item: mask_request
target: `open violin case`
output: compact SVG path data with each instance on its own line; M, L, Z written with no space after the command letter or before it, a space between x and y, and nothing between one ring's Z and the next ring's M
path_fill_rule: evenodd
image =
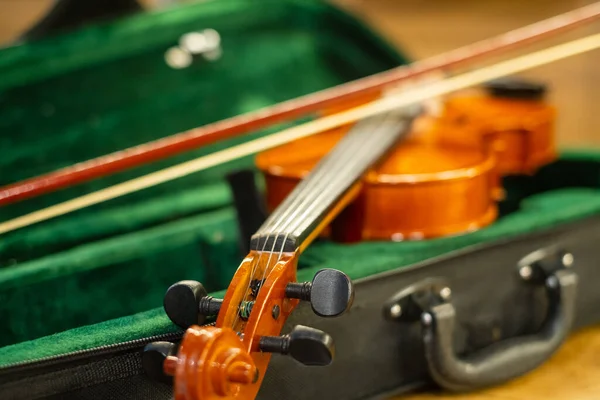
M377 399L427 386L449 390L472 390L525 374L549 358L571 332L600 321L600 271L597 259L600 255L600 150L562 151L558 160L528 177L505 178L506 195L498 221L483 229L462 235L431 240L342 244L319 240L300 257L298 281L310 280L322 268L339 268L355 281L354 307L340 318L322 319L313 314L309 305L301 304L288 321L285 331L298 324L321 329L335 338L336 354L332 366L308 368L285 356L274 355L258 398L263 399ZM200 2L166 11L137 15L0 50L0 185L4 185L108 153L393 68L409 61L355 19L329 5L312 1L225 1ZM172 383L155 377L141 364L144 345L157 340L177 341L183 333L166 316L161 306L166 289L177 280L200 280L215 297L221 297L244 254L240 245L243 241L228 175L239 170L255 171L252 156L0 236L0 399L171 399ZM284 124L0 209L2 221L275 131ZM220 32L223 56L214 62L198 58L189 68L173 69L165 61L165 53L185 33L211 28Z

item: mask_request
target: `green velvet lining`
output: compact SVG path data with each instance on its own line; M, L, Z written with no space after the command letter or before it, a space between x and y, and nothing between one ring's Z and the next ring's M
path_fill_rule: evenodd
M191 5L161 13L139 16L43 41L0 50L0 149L11 149L0 157L0 186L100 155L391 68L406 61L351 18L322 3L305 0L265 0L260 2L226 0ZM241 259L231 197L222 176L230 170L252 166L252 157L247 158L0 237L0 347L0 365L130 340L175 330L160 310L165 288L179 279L200 279L212 293L225 288ZM466 235L420 242L375 242L344 246L323 241L315 243L301 258L299 279L308 279L322 267L341 268L355 279L407 265L471 245L543 229L600 212L600 153L571 152L533 177L507 179L508 200L502 204L503 217L489 228ZM0 221L268 133L263 131L221 143L147 166L0 209ZM172 70L164 64L163 54L185 32L211 27L219 31L223 37L224 58L214 63L197 63L187 70Z
M0 279L0 293L7 301L2 304L3 312L13 324L2 329L13 333L12 337L3 336L4 344L41 335L50 325L55 332L68 325L80 326L91 320L101 321L116 313L159 307L165 288L176 279L197 279L206 281L208 271L218 271L223 279L229 279L240 261L233 212L230 208L206 213L201 216L130 234L117 240L109 239L30 263L24 268L8 269ZM535 186L537 193L521 200L519 209L501 218L489 227L469 234L426 241L404 242L372 242L349 245L341 245L324 241L315 243L302 257L299 279L309 279L320 268L342 268L353 280L398 268L476 244L523 235L600 213L600 152L595 155L591 153L574 153L566 155L559 161L543 169L526 184ZM60 333L56 335L0 349L1 364L27 359L34 355L32 346L38 345L35 358L143 337L149 334L164 333L172 328L159 309L146 313ZM21 308L25 315L15 318L11 311L20 306L19 301L27 304ZM154 263L145 262L142 269L136 262L138 257L155 259ZM198 243L203 243L204 256L199 256ZM28 305L25 299L37 298ZM130 322L140 329L129 327Z
M36 258L40 255L47 255L71 248L77 244L87 242L93 239L101 239L126 233L184 218L196 214L228 206L231 202L230 193L225 185L219 184L205 184L201 188L176 192L158 199L150 199L136 207L121 206L99 211L93 214L87 213L80 216L53 220L47 223L8 235L0 242L0 267L14 266Z
M229 246L226 251L221 252L220 243L226 237L235 236L233 213L229 208L181 220L76 247L72 249L15 266L0 271L0 312L3 317L0 323L0 345L31 339L67 329L137 312L160 305L165 289L176 280L193 279L204 281L211 290L221 289L230 280L239 260L237 252ZM215 263L215 252L219 252L219 263Z
M116 23L88 28L74 34L3 50L0 55L0 149L11 149L0 158L0 186L78 162L293 98L388 69L406 61L353 20L329 6L317 2L281 0L256 2L226 0L196 4L156 14L138 16ZM42 197L0 209L3 220L212 152L266 133L257 132L252 135L228 141ZM208 27L217 29L222 37L223 57L214 63L198 61L185 70L172 70L164 61L165 50L177 44L180 34ZM237 162L139 192L89 209L88 213L125 204L130 207L150 198L154 199L219 179L226 170L251 165L251 157ZM43 69L36 66L43 61Z
M405 59L354 19L325 3L303 0L265 0L259 4L245 0L228 0L187 5L164 12L140 15L40 41L0 50L0 148L7 149L0 158L0 186L117 150L259 108L404 64ZM0 346L44 336L61 331L159 307L166 286L179 279L200 279L212 290L225 288L241 257L236 248L235 225L229 190L222 179L225 172L253 166L252 156L241 160L0 236ZM287 125L283 125L232 139L156 163L0 209L2 221L257 137ZM207 28L217 29L222 37L223 57L214 63L198 61L186 70L173 70L165 64L164 54L184 33Z
M86 326L62 333L8 347L0 348L0 367L8 364L62 354L66 352L92 348L109 344L113 344L135 339L152 336L164 333L174 332L178 330L168 319L161 308L95 325Z

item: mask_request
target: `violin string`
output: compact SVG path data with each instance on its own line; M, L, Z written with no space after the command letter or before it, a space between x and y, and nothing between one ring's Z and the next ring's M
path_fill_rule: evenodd
M323 179L328 174L337 173L337 169L342 168L344 163L329 165L328 162L334 155L330 153L323 158L313 169L310 173L310 179L303 179L278 207L276 211L272 213L267 222L267 228L263 234L268 235L284 228L282 224L286 223L297 214L299 207L315 192L323 191L329 187L329 180ZM355 129L364 129L358 124L353 127L350 130L335 147L334 151L337 153L348 154L360 154L361 144L356 141L344 139L353 133ZM279 213L278 210L285 210ZM383 122L377 121L381 124Z
M265 241L261 250L257 252L253 261L253 264L247 286L245 290L244 294L236 312L236 317L233 323L232 328L234 328L238 321L240 316L240 309L239 309L241 305L245 304L244 302L248 301L248 298L250 291L253 279L257 268L260 263L261 258L266 248L267 241ZM273 251L275 246L275 241L274 243L271 252Z
M257 251L250 274L250 278L249 280L240 304L243 304L246 300L247 302L250 292L252 281L256 273L257 268L260 264L260 260L265 251L266 247L268 243L268 236L264 238L261 250ZM271 226L268 231L270 232L276 230L272 222L266 221L267 226ZM273 246L270 252L270 256L274 252L275 246L277 242L277 236L273 240ZM239 318L239 312L238 312L234 321L233 325L234 327ZM282 243L281 249L281 253L282 253L285 243L287 236ZM270 257L267 261L267 266L270 261ZM259 282L260 283L264 277L264 275ZM277 263L280 259L279 257ZM281 208L281 206L277 208Z
M353 184L347 181L351 178L346 178L336 186L328 187L329 191L325 190L319 191L316 197L312 198L310 202L301 210L302 214L291 220L287 228L289 232L294 232L302 223L306 223L305 219L318 207L323 205L323 199L326 199L336 192L342 184L351 186ZM352 177L355 169L362 168L365 162L363 158L351 156L358 153L346 153L350 158L339 158L337 166L330 166L330 168L336 168L336 176L343 176L340 171L347 171L347 176ZM356 140L355 148L356 146L363 152L357 154L370 154L382 144L375 140L370 140L364 141ZM387 127L387 122L394 118L394 113L391 112L384 115L384 118L379 122L378 126L372 128L372 136L378 137L377 132L379 130L385 131Z
M329 180L325 179L317 179L313 176L309 176L305 181L310 183L315 182L320 184L309 189L306 189L307 194L299 204L293 209L294 213L287 218L279 219L281 227L279 230L286 233L280 247L277 260L272 264L270 263L271 255L264 270L261 281L267 278L267 277L280 261L288 238L294 231L289 227L293 227L295 222L310 213L312 207L307 207L320 201L322 197L329 197L331 193L335 193L336 189L335 185L331 186L333 179ZM343 143L347 148L340 152L341 156L332 159L331 166L326 163L318 164L333 177L337 177L344 170L351 170L365 162L358 157L352 157L354 150L362 150L369 152L377 145L376 141L367 141L365 149L365 143L359 140L349 140ZM384 115L383 121L378 121L379 124L372 129L377 129L385 126L385 122L389 119L391 113ZM280 237L280 233L276 232L275 241ZM320 190L321 186L325 186L324 190ZM368 128L360 127L357 129L368 129ZM342 156L349 156L350 160ZM318 172L314 175L318 176Z
M250 294L250 290L252 286L252 281L254 278L257 269L260 264L260 260L265 251L268 242L267 237L265 237L262 245L262 249L258 251L255 257L250 274L250 279L248 280L248 284L245 290L240 305L247 301ZM267 266L271 260L271 256L275 250L275 246L277 243L278 235L273 240L273 246L269 254L269 258L267 261ZM239 319L239 309L233 324L234 327ZM285 241L287 240L287 235L281 246L281 253L285 245ZM273 223L271 223L270 231L274 231ZM264 275L259 281L259 285L264 278ZM266 273L266 266L264 271ZM277 263L280 259L279 257Z
M300 182L295 190L299 195L294 196L293 194L287 197L289 204L282 204L277 208L280 210L284 209L284 212L276 217L272 214L270 219L266 223L265 233L261 234L264 236L263 248L268 241L269 235L276 234L273 238L274 245L280 237L277 233L278 230L284 230L286 224L289 219L289 213L298 208L304 201L310 190L306 189L302 190L303 187L306 187L313 182L323 182L322 176L329 172L325 169L318 169L315 173L310 181L305 179ZM280 255L277 262L279 262L289 236L287 233L283 240L279 251ZM260 281L265 278L267 272L265 268L263 276Z
M287 201L282 202L278 209L284 211L278 212L277 210L270 216L269 220L272 221L263 234L267 236L285 228L285 224L298 213L299 206L308 200L306 198L317 190L320 190L328 185L328 180L324 179L328 174L333 174L331 168L322 168L322 165L326 165L327 161L329 157L327 155L313 170L310 174L310 179L303 179L290 194L286 198ZM356 151L356 143L343 140L338 149L353 146L344 151ZM345 135L351 134L351 130L350 132Z
M261 250L257 251L250 274L250 279L248 280L248 284L246 288L240 304L242 304L247 301L249 296L253 278L254 278L257 269L260 264L260 260L266 249L268 242L267 237L265 237L262 246ZM278 236L273 239L273 246L269 254L269 258L267 261L267 266L269 265L271 256L273 253L277 242ZM274 226L272 222L266 221L267 226L270 226L268 232L274 232L276 228L277 224ZM287 239L287 235L282 243L279 256L277 262L280 261L284 246ZM239 319L239 309L234 321L233 325L234 327ZM263 276L259 281L259 284L264 279L266 275L266 266L264 271Z
M247 300L249 292L251 288L253 278L255 274L257 268L260 263L260 260L265 250L266 246L266 241L261 250L257 251L252 262L252 267L248 281L247 287L245 289L244 294L238 306L238 309L236 313L236 317L233 322L232 328L234 328L238 320L240 315L240 311L239 307Z
M247 142L236 146L176 165L124 182L0 223L0 234L8 232L50 219L87 207L170 181L265 150L279 146L285 143L338 127L374 115L384 113L393 109L418 103L495 79L520 72L592 50L600 48L600 34L593 34L588 36L504 61L410 90L332 115L289 128L274 134Z
M248 279L248 284L244 292L240 305L247 301L250 293L253 278L254 278L257 269L260 264L261 257L265 252L268 241L266 237L262 245L262 249L257 251L257 253L254 258L249 280ZM269 254L271 255L274 251L277 241L276 237L273 242L273 246ZM239 319L239 309L233 324L234 327ZM282 251L286 239L287 241L287 236L282 245ZM270 261L270 255L267 262L267 266ZM258 282L260 283L264 277ZM281 259L279 257L278 261ZM268 224L268 221L265 223Z
M309 211L316 206L322 203L322 199L328 197L330 193L335 191L336 187L331 185L332 180L320 179L312 189L307 200L303 201L286 220L286 228L289 233L293 233L293 228L296 222L306 217ZM351 141L351 148L349 145L342 153L341 149L335 149L340 152L336 154L348 155L351 157L340 157L330 164L322 163L323 169L327 171L334 178L339 177L341 172L345 169L352 170L356 164L363 160L358 157L352 157L352 155L361 154L358 150L366 152L371 150L371 146L375 144L371 140L366 147L359 141Z
M285 222L291 212L297 208L305 199L307 195L311 193L310 187L324 183L323 176L332 172L326 168L320 168L319 166L326 160L327 156L324 157L310 173L311 176L310 180L304 179L300 181L289 195L284 200L277 209L267 220L272 222L263 230L265 235L271 234L282 228L281 224ZM337 147L346 147L350 144L343 140ZM344 137L351 133L351 131L345 134Z
M291 232L288 228L296 218L298 218L304 207L311 202L315 200L315 193L326 193L331 182L331 179L327 179L328 176L336 176L344 166L340 163L329 165L325 159L324 162L317 165L315 173L308 176L304 180L305 184L303 190L299 192L295 202L292 202L290 206L286 206L283 213L277 216L276 222L266 235L277 234L281 232L287 233L286 238L282 245L284 246ZM356 154L359 149L356 143L345 141L341 144L347 152Z
M271 272L274 268L281 260L283 253L283 252L288 235L286 234L282 243L279 250L277 259L273 265L271 267L270 261L273 251L271 253L268 260L263 272L263 274L261 278L261 282L267 279ZM276 240L274 240L274 244L273 249L275 246ZM262 290L262 284L261 286L260 290L261 288Z
M309 194L319 189L319 186L310 190L310 185L316 183L320 185L328 184L328 181L324 179L324 175L333 173L330 169L320 168L313 175L310 180L306 179L302 180L304 190L298 185L297 196L288 196L290 203L289 205L280 205L277 209L283 209L284 213L277 218L267 221L267 227L261 252L259 254L258 258L260 258L265 249L268 242L269 235L274 234L273 241L273 246L269 254L260 282L266 279L273 269L281 260L286 243L289 236L289 230L285 235L279 247L277 260L271 265L271 259L274 252L276 243L281 236L277 231L285 231L286 224L290 223L293 216L288 216L291 211L297 212L301 207L309 198ZM252 270L248 286L245 290L242 302L248 301L250 292L251 282L256 272L256 266L260 263L255 263ZM239 311L234 321L234 327L239 318ZM351 151L355 150L356 145L352 142L349 143L355 145L349 149ZM344 142L345 147L349 146Z
M294 220L303 216L295 217L295 213L302 212L304 206L318 200L314 198L314 193L318 193L317 199L321 194L326 193L326 190L321 190L321 186L329 187L332 180L321 179L326 173L336 177L342 168L352 168L356 164L360 164L360 159L355 157L351 157L352 163L348 164L347 159L343 157L337 157L329 168L319 168L311 176L304 179L306 189L297 191L298 196L294 196L290 206L286 207L283 215L276 219L270 225L263 243L263 249L259 255L259 259L267 244L269 235L275 233L273 240L273 246L270 252L261 278L259 282L265 281L273 270L281 260L287 240L291 231L287 227L293 224ZM348 140L341 143L343 151L339 151L343 155L349 155L356 154L356 150L360 150L362 143L356 140ZM279 247L278 254L276 261L271 264L271 260L274 253L275 246L278 240L281 236L278 230L286 233ZM242 304L247 301L250 293L251 283L257 270L253 267L250 280L242 300ZM385 120L389 118L389 114L384 116L384 120L379 123L382 127ZM234 321L233 327L239 319L239 311ZM290 211L293 211L292 216L288 215ZM362 150L370 151L370 147ZM320 162L318 166L327 164ZM372 145L373 141L367 142Z
M295 219L302 217L296 216L299 212L301 213L306 204L316 201L313 195L315 193L322 194L327 190L320 190L323 185L327 189L332 180L322 179L320 175L329 175L336 176L339 170L343 168L343 164L339 161L328 168L320 168L320 170L316 171L315 175L303 180L306 184L307 189L298 193L305 196L297 196L297 205L286 208L286 212L292 211L292 214L278 220L276 225L280 228L272 228L270 233L275 233L274 245L280 237L282 233L277 232L277 230L286 233L281 244L277 261L272 266L270 263L270 257L267 262L267 266L264 270L262 280L266 278L281 259L287 240L291 232L289 228ZM354 150L360 144L355 141L349 141L351 146L348 152ZM324 163L319 166L326 165ZM347 144L345 147L349 147Z

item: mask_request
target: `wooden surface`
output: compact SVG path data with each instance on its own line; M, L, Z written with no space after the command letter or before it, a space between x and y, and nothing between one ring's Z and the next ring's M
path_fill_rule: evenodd
M531 373L501 386L468 394L456 395L432 392L395 397L389 400L595 400L600 399L600 326L595 326L573 334L558 352L547 362Z

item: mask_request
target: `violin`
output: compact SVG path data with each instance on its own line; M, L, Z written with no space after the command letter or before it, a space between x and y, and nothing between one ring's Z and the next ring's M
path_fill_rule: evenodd
M428 124L416 123L423 114L421 106L391 111L261 152L256 156L256 164L265 176L269 217L251 238L250 252L243 260L222 300L210 297L199 281L180 281L168 288L164 301L165 312L174 323L187 330L178 349L173 343L152 343L145 348L146 354L162 354L159 360L166 375L174 377L175 400L256 398L272 353L289 355L305 365L318 366L331 364L335 353L334 340L326 332L299 325L288 334L280 335L283 325L300 301L309 301L314 312L321 317L338 317L351 307L354 296L352 281L341 271L330 269L318 271L312 282L296 283L296 268L299 257L312 241L323 234L344 242L366 240L411 240L457 234L478 229L493 222L497 216L497 202L500 198L499 159L515 158L507 152L495 154L505 131L491 132L484 128L476 132L482 137L494 136L496 144L481 147L476 139L471 144L446 142L440 130L446 114ZM504 100L504 106L528 108L518 99ZM524 112L514 129L529 122L533 114ZM512 97L517 96L527 86L521 82L521 90L512 88ZM217 316L214 326L203 325L209 318ZM553 120L539 121L541 127L552 126ZM540 137L540 132L533 130L528 134ZM495 98L481 97L484 104ZM547 137L544 143L553 143L552 138ZM466 113L474 122L478 118ZM552 130L541 130L551 136Z
M491 224L498 216L497 204L504 196L500 178L510 175L530 174L556 159L555 136L555 109L545 101L546 88L542 84L512 78L486 83L482 92L454 95L443 102L441 115L422 118L421 128L414 127L408 138L393 149L363 177L359 196L331 224L327 236L338 242L356 242L366 240L418 240L471 232ZM283 202L296 185L304 179L321 159L329 153L345 135L348 128L344 127L305 138L257 154L256 165L265 177L267 209L273 210Z
M477 229L488 225L495 219L497 212L494 195L498 186L496 166L494 155L463 146L442 146L430 145L411 138L395 148L379 163L367 172L361 182L360 192L353 201L331 225L328 237L339 242L357 242L365 240L390 240L423 239ZM292 143L258 155L257 165L265 177L267 209L272 210L284 201L291 191L338 142L344 135L343 131L338 130L321 134ZM312 149L306 153L301 151L305 148Z
M296 283L296 269L298 258L307 247L322 231L357 195L361 177L399 141L410 132L410 128L417 114L414 109L401 109L359 121L286 197L252 237L249 254L243 260L222 300L210 298L199 282L185 281L172 285L165 296L164 307L169 318L179 326L187 329L176 355L172 355L175 346L167 343L161 353L170 355L165 357L163 367L166 374L175 377L174 391L176 400L203 400L225 398L253 399L257 395L272 353L286 354L309 366L329 365L334 356L333 338L324 332L304 326L296 326L289 335L280 336L281 330L288 317L301 300L310 302L314 312L321 317L338 317L350 308L354 297L353 285L348 276L340 271L331 269L319 270L312 282ZM197 320L216 315L215 326L199 326ZM150 353L159 351L161 344L152 344L145 350Z

